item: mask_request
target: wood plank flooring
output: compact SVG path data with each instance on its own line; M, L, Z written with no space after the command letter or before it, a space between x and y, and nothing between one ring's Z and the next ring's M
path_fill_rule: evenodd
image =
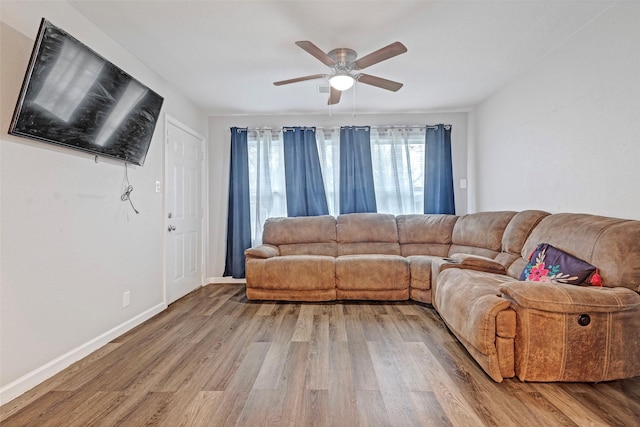
M498 384L489 379L446 328L432 307L411 303L263 303L246 301L243 285L209 285L188 295L160 314L18 398L0 408L0 425L8 426L404 426L640 426L640 378L596 384L562 383L523 383L514 378Z

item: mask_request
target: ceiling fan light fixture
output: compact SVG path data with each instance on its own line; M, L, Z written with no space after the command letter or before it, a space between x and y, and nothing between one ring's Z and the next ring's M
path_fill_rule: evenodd
M347 90L353 86L355 81L353 77L349 73L345 72L339 72L329 78L329 84L335 89L341 91Z

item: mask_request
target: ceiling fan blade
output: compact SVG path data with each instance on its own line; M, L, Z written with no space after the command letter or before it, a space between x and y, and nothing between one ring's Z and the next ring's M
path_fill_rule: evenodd
M332 87L330 87L330 94L327 105L333 105L339 103L342 91L336 89Z
M357 77L357 81L363 83L381 88L392 91L397 91L402 88L403 84L398 82L366 74L359 74Z
M323 51L310 41L298 41L294 43L303 49L326 65L332 67L336 65L335 61L330 57Z
M389 45L371 53L359 59L354 62L354 69L363 69L377 63L393 57L403 53L407 52L407 48L403 44L399 42L395 42Z
M276 86L279 86L309 80L317 79L326 77L326 74L316 74L314 75L310 75L291 79L279 81L272 83Z

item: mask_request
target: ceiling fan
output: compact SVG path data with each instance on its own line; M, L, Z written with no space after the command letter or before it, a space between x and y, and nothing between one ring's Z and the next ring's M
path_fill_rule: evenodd
M332 69L330 74L317 74L279 81L272 83L277 86L304 81L329 77L330 93L328 105L338 104L342 91L349 89L356 81L395 92L401 88L404 84L363 73L352 74L353 71L357 71L406 52L407 48L401 42L395 42L356 60L357 54L354 50L347 48L338 48L326 53L309 41L298 41L294 43Z

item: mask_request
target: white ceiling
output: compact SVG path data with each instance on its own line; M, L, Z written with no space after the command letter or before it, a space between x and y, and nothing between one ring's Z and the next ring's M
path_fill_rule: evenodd
M334 113L357 111L361 113L466 111L522 74L611 6L613 1L506 1L269 1L123 1L69 0L77 10L211 115L258 115ZM325 78L276 87L274 81L327 72L329 68L293 43L299 40L310 40L326 52L334 48L348 47L357 51L360 57L398 40L408 48L408 52L370 67L363 72L405 83L397 93L358 83L355 89L343 93L341 103L330 108L326 104L328 94L319 93L318 86L328 86Z

